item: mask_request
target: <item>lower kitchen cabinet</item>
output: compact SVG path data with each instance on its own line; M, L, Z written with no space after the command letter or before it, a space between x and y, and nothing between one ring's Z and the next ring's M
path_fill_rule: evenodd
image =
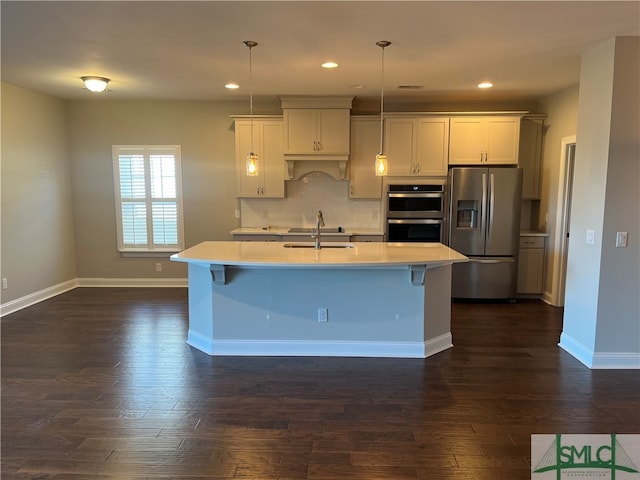
M278 234L233 234L233 241L258 241L277 242L281 241L282 237Z
M291 234L283 235L276 233L232 233L233 241L265 241L288 242L313 242L314 240L311 236L306 234L292 235ZM384 235L365 234L343 235L333 235L329 232L321 235L321 242L383 242Z
M351 242L382 242L385 236L381 235L353 235L349 238Z
M543 293L544 283L544 268L546 248L546 236L528 236L524 235L520 237L520 249L518 265L518 272L517 293L525 295L538 295Z

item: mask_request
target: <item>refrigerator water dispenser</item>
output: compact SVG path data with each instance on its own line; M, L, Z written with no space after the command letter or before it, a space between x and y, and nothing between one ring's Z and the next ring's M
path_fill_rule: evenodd
M459 200L457 206L457 222L456 224L457 228L477 228L478 214L477 200Z

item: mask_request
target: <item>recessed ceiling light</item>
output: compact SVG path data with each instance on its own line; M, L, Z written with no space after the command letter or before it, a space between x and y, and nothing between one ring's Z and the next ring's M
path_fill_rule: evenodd
M363 89L365 86L361 84L353 84L355 85L351 85L350 88L357 89Z
M493 87L493 83L486 81L484 82L482 82L477 85L479 89L486 89L491 88Z
M225 85L225 88L230 89L238 89L239 87L239 85L234 83L229 83Z
M339 65L335 62L334 62L328 61L330 62L326 62L321 65L323 68L330 69L337 68L338 66Z

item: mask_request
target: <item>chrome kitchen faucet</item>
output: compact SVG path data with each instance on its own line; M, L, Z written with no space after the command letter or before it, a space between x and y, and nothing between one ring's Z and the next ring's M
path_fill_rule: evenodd
M321 232L320 228L325 226L325 223L323 218L323 214L321 210L319 210L317 214L316 229L316 233L311 235L311 237L315 239L315 249L317 250L321 248Z

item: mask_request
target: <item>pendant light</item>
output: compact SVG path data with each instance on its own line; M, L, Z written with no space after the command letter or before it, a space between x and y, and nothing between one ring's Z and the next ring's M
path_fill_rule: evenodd
M250 106L250 151L247 155L246 160L246 176L257 176L259 172L258 169L258 156L254 153L253 130L253 93L252 70L252 48L258 45L258 43L254 41L243 41L243 43L249 50L249 84Z
M380 104L381 108L380 115L380 149L375 159L375 176L386 176L388 167L387 164L387 157L383 152L384 126L384 50L387 46L391 45L391 41L379 41L375 44L382 49L381 71L381 97Z

